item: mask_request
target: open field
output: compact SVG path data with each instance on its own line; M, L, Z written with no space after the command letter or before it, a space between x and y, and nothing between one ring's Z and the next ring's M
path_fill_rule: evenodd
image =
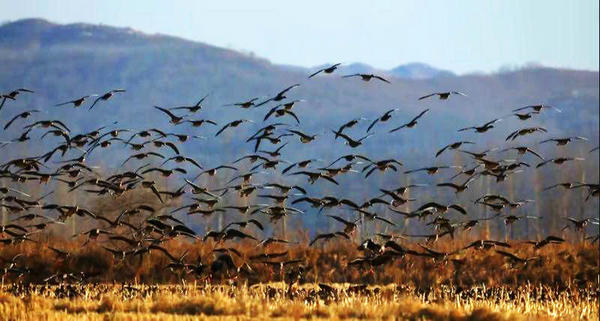
M598 292L585 295L567 291L556 292L544 287L528 287L517 291L498 288L475 288L457 294L455 289L445 287L428 294L419 293L413 289L399 286L375 286L365 287L347 284L309 284L289 287L281 283L271 283L252 286L221 286L197 285L173 286L113 285L105 284L84 286L76 285L18 287L6 286L0 293L0 320L202 320L206 319L249 320L272 318L283 320L312 319L366 320L371 319L427 320L545 320L557 318L563 320L598 320Z
M82 247L75 241L60 243L56 241L52 245L71 250L70 258L64 260L37 244L21 244L0 250L0 257L7 257L20 252L19 266L27 266L31 272L18 276L13 273L6 274L0 293L0 320L131 320L260 319L277 318L282 320L315 319L481 320L597 320L599 299L598 268L599 253L597 245L564 243L533 252L529 245L514 243L513 251L523 256L537 255L544 259L527 265L512 264L490 250L467 250L452 260L437 262L428 258L407 256L378 267L348 266L340 257L358 256L358 249L345 243L333 242L324 247L316 249L301 245L289 248L288 259L305 258L301 277L293 277L294 266L280 270L274 266L253 262L251 273L240 273L229 279L218 280L209 278L211 261L204 260L206 272L184 274L180 271L163 268L168 262L161 253L153 252L142 258L114 258L99 246ZM209 251L210 244L169 241L163 245L170 251L189 251L189 261L195 261ZM67 277L43 281L40 277L58 273L75 273L86 269L88 277L77 280ZM254 246L248 242L235 245L245 257L236 259L237 264L251 256ZM439 251L451 250L447 243L436 246ZM411 249L416 244L403 244ZM133 284L132 279L145 284ZM457 245L468 240L457 240ZM274 253L284 249L273 249Z

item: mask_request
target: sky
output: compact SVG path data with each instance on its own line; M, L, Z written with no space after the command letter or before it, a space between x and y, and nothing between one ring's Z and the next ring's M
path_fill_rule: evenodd
M336 62L348 63L361 62L382 69L390 69L405 63L420 62L459 73L490 72L532 64L554 67L591 70L599 70L599 0L540 0L382 1L347 0L343 1L303 0L299 1L267 0L211 1L193 0L165 1L143 0L50 0L28 1L0 0L1 7L10 10L0 10L0 23L26 18L44 18L57 23L83 22L133 28L148 33L161 33L255 54L278 64L287 64L307 67Z

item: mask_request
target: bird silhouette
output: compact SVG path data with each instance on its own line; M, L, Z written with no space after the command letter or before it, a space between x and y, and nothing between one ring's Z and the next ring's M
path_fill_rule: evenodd
M335 64L325 68L320 69L308 76L309 79L313 77L322 72L329 74L333 73L338 67L342 63L337 63Z
M466 97L467 95L461 92L455 91L452 91L448 92L438 92L426 95L418 98L418 100L422 100L430 97L437 96L441 100L446 100L452 95L457 95Z
M98 102L103 101L107 101L117 93L122 93L127 91L124 89L115 89L111 90L98 97L89 108L90 111Z
M376 79L386 83L390 83L391 82L382 77L377 75L371 74L367 74L357 73L355 74L345 75L341 77L343 78L347 78L360 77L362 81L368 82L373 79Z

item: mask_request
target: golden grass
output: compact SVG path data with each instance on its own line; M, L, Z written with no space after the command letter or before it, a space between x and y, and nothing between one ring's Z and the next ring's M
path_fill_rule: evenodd
M549 292L544 299L531 297L532 289L525 288L515 292L498 290L491 296L484 298L475 297L462 299L457 295L446 295L441 291L427 295L415 295L394 286L371 287L360 293L350 292L348 284L333 284L335 292L320 290L318 285L310 284L289 288L281 282L250 286L176 285L149 286L145 285L127 286L105 284L84 286L67 285L55 286L37 286L25 289L11 286L0 291L0 321L17 320L214 320L257 320L264 319L297 320L301 319L366 320L378 319L415 320L548 320L552 319L573 320L598 320L598 297L574 297L567 293Z

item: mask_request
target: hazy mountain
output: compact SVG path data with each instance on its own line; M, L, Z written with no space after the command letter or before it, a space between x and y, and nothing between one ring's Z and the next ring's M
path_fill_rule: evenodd
M422 63L408 63L410 64L401 65L389 71L388 73L393 76L399 78L422 79L426 79L440 77L451 77L456 75L450 71L438 69L426 64Z
M393 83L387 84L374 80L368 83L356 78L342 79L340 74L362 72L381 72L365 64L347 64L338 73L306 79L312 68L282 66L254 56L170 36L144 34L131 29L87 24L60 25L37 19L26 19L0 26L0 93L21 87L34 89L36 94L20 96L16 102L8 102L0 112L2 124L27 107L43 109L38 118L68 118L73 133L90 130L119 121L117 127L134 129L158 127L174 132L189 132L209 138L188 143L181 147L184 153L194 156L207 166L233 160L252 151L253 146L236 137L248 137L263 125L262 117L273 104L250 110L222 106L256 97L267 98L294 83L302 84L288 93L290 99L306 99L294 109L301 121L301 131L321 135L307 147L294 137L284 149L286 159L293 161L314 157L330 160L351 152L363 153L379 159L392 157L403 159L406 168L434 163L468 162L467 156L449 152L434 160L432 156L438 148L453 141L467 139L479 143L475 150L496 146L505 147L504 139L511 131L524 126L544 125L551 132L546 136L581 135L591 138L589 146L577 145L581 153L598 144L599 118L598 72L544 68L532 68L495 74L459 75L422 64L403 65L389 71L382 71ZM170 106L194 103L208 92L207 107L193 118L206 118L218 121L219 127L192 128L187 125L171 126L164 115L153 110L152 105ZM353 150L332 138L331 130L351 119L363 116L370 119L347 132L353 137L362 137L371 120L392 108L400 108L390 121L378 125L365 145ZM90 111L84 106L78 109L53 106L58 103L94 93L100 94L112 88L124 88L128 91L100 104ZM541 103L560 107L563 113L545 112L525 123L510 116L510 111L518 106ZM495 118L505 118L485 135L457 132L458 128L481 124ZM447 102L434 99L418 101L418 97L432 92L454 90L467 93L469 97L451 97ZM416 128L388 135L388 130L406 122L426 108L430 109ZM243 118L253 119L257 123L241 126L214 139L214 133L226 122ZM344 193L364 195L363 182L349 175L339 179L345 184ZM101 158L108 164L119 164L130 150L116 145ZM58 142L46 137L41 144L36 133L26 149L30 153L46 150ZM0 141L19 137L23 123L18 122L7 131L2 131ZM407 179L398 177L370 178L370 185L397 184ZM5 147L0 162L19 152ZM554 146L546 145L538 148L550 157L555 151ZM523 143L538 142L540 135L519 141ZM415 176L410 179L434 180L425 176ZM588 179L597 181L597 176Z
M425 144L441 145L447 141L447 132L507 115L514 107L536 103L543 103L560 106L565 112L559 118L547 112L537 118L556 127L554 131L596 137L598 130L598 72L542 68L528 69L489 75L469 75L450 77L451 73L420 64L410 64L396 68L386 74L393 81L390 85L374 81L366 83L358 79L340 79L339 74L374 71L371 66L357 63L344 66L336 75L320 75L307 82L308 69L276 65L254 56L165 35L148 35L131 29L85 24L60 25L37 19L28 19L2 25L0 29L0 87L2 91L18 87L34 88L37 93L9 105L2 112L2 119L16 112L10 108L24 108L23 104L39 107L56 116L68 115L73 121L74 130L90 129L119 120L124 127L165 126L167 122L161 114L147 112L153 105L168 106L192 103L211 92L204 115L225 121L243 117L262 118L268 106L258 110L246 111L221 106L259 96L265 98L294 83L302 83L300 87L289 93L290 98L307 99L295 109L305 130L325 133L325 128L333 128L350 119L360 116L372 118L393 107L401 108L391 123L397 124L407 120L426 108L433 109L423 121L423 126L436 126L425 132L409 131L395 135L403 149L419 148ZM49 106L87 94L103 92L113 88L127 88L127 93L100 105L91 112ZM458 90L468 93L469 97L456 97L447 101L432 100L416 101L421 95L442 90ZM482 138L488 142L504 137L507 131L517 128L521 123L507 119ZM378 147L386 140L370 139L373 150L387 150ZM382 124L376 131L388 130L391 124ZM210 129L202 128L198 131L205 136ZM355 136L364 133L364 129L355 129ZM324 143L324 151L331 152ZM465 133L462 137L475 137ZM216 141L213 148L220 148Z

